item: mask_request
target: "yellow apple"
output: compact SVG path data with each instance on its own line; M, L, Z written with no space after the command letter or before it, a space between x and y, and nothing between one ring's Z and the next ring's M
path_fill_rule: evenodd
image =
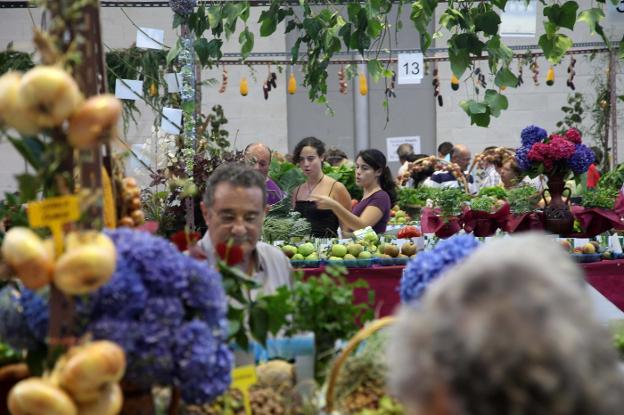
M69 295L79 295L91 292L102 286L110 279L116 268L116 250L114 244L106 235L95 232L73 233L68 236L66 242L67 251L59 257L55 267L53 279L55 285L63 292Z
M99 144L99 140L105 137L105 133L116 125L122 112L122 106L120 101L115 96L108 94L91 97L85 101L69 119L68 138L69 143L72 147L80 149L86 149L93 148Z
M74 403L65 391L40 378L29 378L18 383L11 389L8 399L8 404L9 412L13 415L77 415L77 409Z
M120 386L116 383L109 383L106 384L96 400L88 403L78 405L78 415L116 415L120 413L123 402L123 395Z
M46 285L51 281L54 264L54 259L53 255L44 242L37 234L28 228L22 227L13 227L6 234L2 246L2 253L4 261L15 271L17 275L27 288L34 290L38 289Z
M26 73L21 79L18 91L18 95L23 109L31 114L36 125L41 128L49 128L61 125L78 107L83 100L82 94L74 80L68 73L59 67L51 66L37 66Z
M22 101L18 95L18 91L22 75L18 72L8 72L0 78L0 120L24 135L34 135L38 133L39 129L30 113L22 107Z
M98 399L110 383L117 383L124 375L126 363L123 349L113 342L102 340L80 346L69 351L67 359L59 370L59 385L70 394L75 401L81 403L93 402Z

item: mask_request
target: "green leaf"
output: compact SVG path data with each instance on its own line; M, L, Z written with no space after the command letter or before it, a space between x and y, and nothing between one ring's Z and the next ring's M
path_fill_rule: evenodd
M487 113L479 114L475 114L471 116L471 124L474 124L481 127L488 127L490 122L490 116L489 112L485 112Z
M168 65L176 59L179 54L181 50L181 44L179 39L178 39L175 44L168 52L166 56L166 61L167 65Z
M599 8L592 8L587 10L582 11L579 15L577 21L581 22L585 22L589 27L591 35L596 33L596 27L601 20L605 17L603 10Z
M373 80L374 82L378 82L382 75L383 75L384 69L383 64L379 61L375 59L376 60L371 60L367 62L367 67L369 74Z
M274 33L277 27L277 22L275 19L271 18L262 19L262 15L261 18L260 35L264 37L265 37L269 36ZM261 12L264 13L266 12Z
M239 34L239 42L241 45L241 59L244 60L248 57L250 53L253 48L254 42L254 34L249 31L247 27Z
M506 6L507 2L507 0L492 0L492 3L498 7L499 9L504 10Z
M21 201L24 203L35 200L37 197L37 195L41 188L41 183L37 176L25 173L15 176L18 183L18 187Z
M475 21L475 31L482 31L486 34L492 36L497 35L501 21L499 15L491 10L479 15L478 15Z
M516 87L518 82L517 78L512 71L507 68L503 67L497 73L495 79L495 84L500 87Z
M221 22L222 16L221 11L221 7L219 6L214 5L214 6L209 7L207 16L208 20L209 26L211 29L215 29Z
M358 19L359 12L361 8L361 6L357 3L349 3L347 7L348 17L350 22L357 23Z
M550 22L560 27L569 28L567 29L573 30L576 20L576 14L579 7L576 1L568 1L561 6L558 4L554 4L550 6L545 6L543 12L544 16L548 17Z
M468 51L464 49L454 47L450 47L448 52L452 71L458 79L460 79L468 66L469 66L471 62Z
M183 16L177 13L174 13L174 16L172 26L174 29L186 23L186 18Z
M375 38L379 37L383 29L383 27L380 21L376 18L372 18L368 20L367 34L368 33L370 37Z
M487 112L487 107L485 104L475 101L471 101L468 108L470 114L482 114Z
M540 38L538 43L542 49L546 58L547 58L550 63L554 64L558 64L562 58L565 54L567 50L571 48L573 44L572 40L566 35L558 34L550 38L545 34L539 37Z
M43 154L45 150L45 146L43 142L36 137L24 137L20 139L9 136L7 136L8 139L14 147L30 165L35 170L39 170L43 164Z
M508 102L507 98L503 95L492 89L487 89L484 97L484 101L488 106L492 115L496 117L500 115L501 110L504 110L508 108Z
M250 13L250 6L248 2L245 2L241 4L241 9L239 15L240 19L244 22L246 23L249 17Z
M260 302L256 302L252 304L250 309L249 320L249 326L252 334L255 339L261 344L266 347L266 341L268 333L269 325L269 316L264 304Z

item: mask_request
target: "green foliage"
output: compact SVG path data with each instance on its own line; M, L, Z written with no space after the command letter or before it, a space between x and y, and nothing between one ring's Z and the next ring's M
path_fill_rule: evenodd
M524 186L517 187L508 191L508 201L512 213L517 214L521 214L530 212L536 208L541 196L532 185L526 185Z
M494 186L490 187L484 187L479 190L478 196L487 196L495 198L495 199L506 200L508 196L508 192L502 187L498 186Z
M369 302L364 304L354 304L354 289L368 289L368 285L363 279L349 284L345 277L346 271L343 267L329 266L324 273L317 277L311 277L306 279L300 274L296 276L290 299L293 309L292 321L288 332L293 333L312 331L315 335L315 344L317 356L317 377L322 373L324 365L330 360L336 340L350 338L359 330L359 325L371 320L373 316L372 308L374 297L374 292L369 290Z
M32 54L12 50L12 43L9 43L5 51L0 52L0 75L12 70L24 72L30 69L34 66L32 59Z
M491 212L492 211L496 201L496 199L490 196L480 196L475 198L470 201L470 206L472 210L479 211Z
M584 131L582 126L585 103L583 94L577 92L573 94L569 94L567 100L568 104L560 107L564 114L564 118L556 123L556 125L559 129L556 133L561 134L571 128L575 128L580 131Z
M441 188L439 189L433 189L432 198L434 207L440 208L440 215L444 217L450 217L460 215L463 203L470 200L470 196L461 189L459 188Z
M0 342L0 367L15 363L22 361L22 355L13 349L8 345L6 343Z
M424 207L428 199L432 199L435 192L436 194L436 189L421 186L417 188L404 188L406 187L399 188L398 195L398 199L397 203L401 209L405 209L411 207Z
M362 188L356 185L355 176L355 167L352 165L347 165L333 166L328 163L323 163L323 172L334 179L345 185L352 199L360 200L362 196Z
M611 171L602 175L598 183L598 187L603 188L608 188L613 190L617 190L621 189L624 184L624 162L618 165Z
M287 241L293 238L305 238L309 236L311 231L311 225L306 219L301 217L299 212L290 212L285 216L275 214L273 210L271 210L265 219L262 230L262 239L269 242L278 241ZM287 208L291 208L289 204Z
M465 112L471 117L471 125L475 124L478 126L485 127L489 126L491 116L497 117L500 116L501 111L508 108L508 101L505 96L492 89L487 89L485 93L484 100L480 102L473 99L460 101L460 105ZM500 80L501 83L507 83L507 80Z
M595 189L585 189L581 194L582 200L581 205L587 208L596 208L613 209L614 207L615 201L619 193L619 189L615 189L608 187L597 186Z
M282 190L288 193L292 193L296 187L304 183L306 179L302 171L295 164L285 161L279 161L274 158L271 162L268 176L274 181L275 181Z

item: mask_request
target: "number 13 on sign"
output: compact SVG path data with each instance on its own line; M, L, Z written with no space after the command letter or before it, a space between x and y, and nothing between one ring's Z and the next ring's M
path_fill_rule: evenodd
M415 53L413 54L399 54L398 59L398 66L397 70L398 78L398 84L420 84L424 75L424 62L422 53Z

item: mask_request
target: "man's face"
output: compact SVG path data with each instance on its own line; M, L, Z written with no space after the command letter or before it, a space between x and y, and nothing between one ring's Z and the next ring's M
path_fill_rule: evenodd
M240 187L235 187L228 183L220 183L216 187L212 206L205 206L202 201L201 207L211 240L214 247L219 243L227 243L231 239L233 243L242 247L245 258L252 252L260 236L264 218L263 194L262 189L255 187L250 188Z
M247 152L245 156L247 163L266 177L267 177L270 165L270 153L264 146L257 145L250 148Z
M459 150L454 152L452 158L451 157L451 162L458 164L462 170L463 171L467 170L471 160L471 155L470 151L466 149L467 150Z

